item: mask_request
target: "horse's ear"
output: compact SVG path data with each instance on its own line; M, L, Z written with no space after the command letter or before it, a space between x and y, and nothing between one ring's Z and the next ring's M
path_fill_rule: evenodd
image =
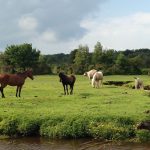
M86 72L82 75L87 76L87 72Z
M57 69L57 73L58 75L61 71L61 68L59 66Z
M26 72L30 72L33 73L33 69L31 68L26 68L25 70Z
M25 70L32 71L34 70L32 68L28 68Z

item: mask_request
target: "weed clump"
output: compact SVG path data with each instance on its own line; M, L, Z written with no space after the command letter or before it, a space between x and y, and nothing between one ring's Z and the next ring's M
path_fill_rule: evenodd
M150 141L150 132L147 130L137 130L136 133L137 140L141 142L145 142Z

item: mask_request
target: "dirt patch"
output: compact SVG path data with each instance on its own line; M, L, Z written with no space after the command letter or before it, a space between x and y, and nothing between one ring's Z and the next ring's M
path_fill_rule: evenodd
M150 85L146 85L145 87L144 85L144 90L150 90Z
M150 110L147 110L143 113L150 114Z
M143 87L145 91L146 90L150 90L150 85L147 85ZM132 89L135 89L135 86L132 86Z
M143 121L139 124L137 125L137 129L142 129L149 130L150 132L150 121L149 120L147 121Z
M108 81L104 82L104 85L111 85L122 86L129 83L134 82L132 81Z
M134 89L135 89L135 86L133 85L128 85L126 84L134 82L132 81L107 81L103 83L105 84L103 85L111 85L120 86L127 85L127 87ZM144 90L150 90L150 85L145 85L144 88Z

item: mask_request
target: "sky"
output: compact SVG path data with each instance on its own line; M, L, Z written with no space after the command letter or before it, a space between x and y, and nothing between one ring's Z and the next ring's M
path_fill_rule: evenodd
M125 50L129 49L150 48L150 1L148 0L29 0L31 1L23 0L0 0L0 51L4 51L6 47L15 44L31 43L33 48L40 50L42 54L46 54L69 53L74 49L78 48L80 44L84 45L88 45L91 52L93 51L95 45L99 40L105 49Z

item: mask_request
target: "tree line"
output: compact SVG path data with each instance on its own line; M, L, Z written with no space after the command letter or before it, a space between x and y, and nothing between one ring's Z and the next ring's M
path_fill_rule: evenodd
M7 46L4 52L0 52L0 73L4 72L13 73L24 70L28 68L32 68L35 74L56 74L62 70L67 73L83 74L86 71L92 69L102 70L105 75L124 74L128 75L129 74L150 74L150 49L145 48L141 49L131 50L117 51L113 49L104 49L100 42L96 42L93 52L90 52L88 45L79 45L77 49L72 50L69 54L62 53L50 55L42 55L40 51L36 49L32 48L32 44L24 43L25 44Z

